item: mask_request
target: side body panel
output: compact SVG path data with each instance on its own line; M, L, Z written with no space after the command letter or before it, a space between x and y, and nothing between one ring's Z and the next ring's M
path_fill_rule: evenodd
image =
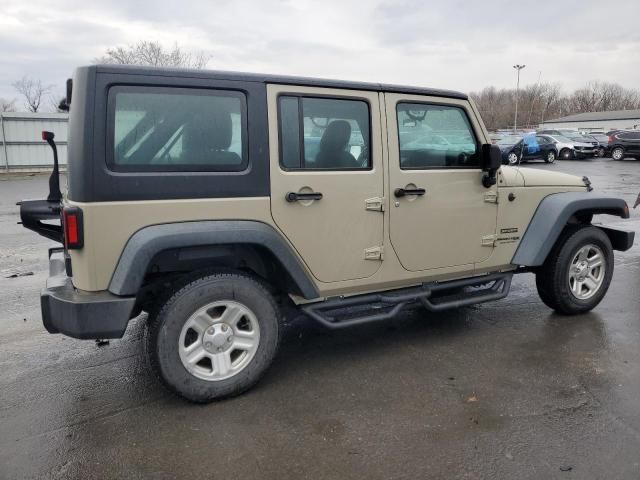
M511 173L502 174L502 169L506 172L518 170L517 169L503 166L498 176L498 220L494 248L491 256L484 261L476 264L476 273L483 273L516 268L511 262L533 216L544 198L559 191L559 187L527 187L519 186L512 179L506 180L505 175L511 177ZM564 187L562 191L584 192L584 187ZM504 185L510 181L514 186Z

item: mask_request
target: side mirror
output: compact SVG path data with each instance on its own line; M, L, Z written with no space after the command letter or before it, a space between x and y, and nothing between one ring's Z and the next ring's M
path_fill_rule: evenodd
M496 173L502 164L502 151L497 145L489 144L483 144L482 149L481 164L482 170L486 172L482 179L483 186L489 188L496 184Z

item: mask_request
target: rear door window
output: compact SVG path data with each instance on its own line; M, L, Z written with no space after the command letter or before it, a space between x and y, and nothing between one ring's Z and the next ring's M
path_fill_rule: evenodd
M370 147L370 118L369 105L366 101L353 99L322 98L284 95L279 97L279 105L280 165L287 170L303 169L308 170L363 170L371 168Z
M113 170L138 171L241 171L247 169L247 137L246 102L243 93L233 91L194 89L134 87L117 86L110 89L109 98L110 151L106 159Z

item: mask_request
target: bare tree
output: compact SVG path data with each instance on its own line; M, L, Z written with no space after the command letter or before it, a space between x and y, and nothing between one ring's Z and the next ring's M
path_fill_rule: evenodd
M35 79L25 76L19 80L12 83L12 85L17 92L22 95L27 109L31 112L38 112L38 111L42 104L43 98L53 89L52 85L43 85L40 79Z
M640 108L640 92L637 90L627 89L615 83L599 82L589 82L585 87L575 91L569 100L570 108L577 113L593 111L602 111L631 109Z
M136 44L123 47L110 48L103 57L95 59L95 63L138 65L162 67L178 67L198 69L202 69L206 67L210 57L202 52L196 53L192 53L185 51L176 44L170 49L165 49L158 41L141 41Z
M3 99L5 98L0 98L0 112L14 112L15 110L15 99L9 100Z
M66 103L66 97L59 93L53 93L48 96L48 103L49 107L52 112L62 113L66 113L68 111L60 107Z
M543 83L521 87L520 92L519 103L523 112L527 112L526 122L521 126L531 128L547 119L556 118L581 112L620 110L625 109L640 109L640 90L628 89L616 84L601 82L591 82L583 87L569 94L563 93L560 84ZM479 92L474 92L470 94L476 103L481 113L486 126L491 130L510 128L514 114L515 98L515 89L497 89L493 87L487 87Z

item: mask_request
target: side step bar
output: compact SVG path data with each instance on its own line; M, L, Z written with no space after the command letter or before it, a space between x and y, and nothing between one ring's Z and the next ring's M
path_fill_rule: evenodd
M344 298L338 297L315 303L305 305L300 308L312 318L328 328L335 329L391 319L397 316L406 306L415 302L421 302L429 311L439 311L501 299L507 296L509 292L513 273L499 273L453 281L425 283L420 286L380 293L367 294ZM462 292L458 289L469 289Z

